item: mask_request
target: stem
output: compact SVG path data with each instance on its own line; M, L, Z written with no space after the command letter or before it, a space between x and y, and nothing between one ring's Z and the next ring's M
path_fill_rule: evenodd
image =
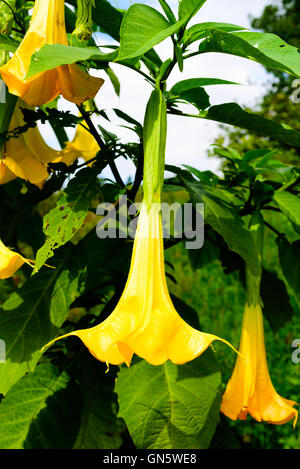
M270 224L266 221L264 221L264 224L270 229L278 236L282 236L282 233L281 233Z
M132 188L128 193L128 198L129 196L130 200L134 201L137 193L141 184L143 177L144 156L143 151L143 142L141 142L140 145L140 153L139 158L137 164L137 168L135 176L135 179Z
M102 140L95 127L89 115L85 110L84 106L82 105L78 106L79 110L83 117L88 127L90 132L93 136L98 144L100 150L104 148L105 144ZM121 178L115 163L114 161L111 161L108 163L110 167L116 181L121 187L125 187L125 186Z

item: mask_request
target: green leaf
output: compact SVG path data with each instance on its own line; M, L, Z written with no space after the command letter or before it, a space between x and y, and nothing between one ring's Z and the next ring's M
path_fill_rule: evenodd
M172 87L170 90L170 95L174 95L175 96L185 91L199 87L201 87L220 84L220 85L229 84L233 85L237 85L238 83L228 81L217 78L191 78L193 79L188 79L178 82L174 85Z
M32 55L30 66L27 75L27 79L39 73L58 67L62 65L70 64L81 61L91 60L108 62L114 60L117 55L117 51L110 53L104 53L95 47L75 47L59 44L46 44L37 52Z
M196 41L204 38L210 35L210 30L217 29L221 31L230 32L236 31L245 30L246 28L233 24L228 23L210 22L204 22L192 26L192 27L185 31L183 39L183 43L187 46Z
M129 368L122 367L116 382L116 390L119 402L119 415L125 420L132 438L137 448L148 449L202 449L208 447L219 419L219 409L221 397L220 390L221 379L216 362L211 351L207 351L200 357L184 365L178 366L168 362L160 366L152 366L142 359Z
M296 241L290 244L284 236L277 237L277 242L279 249L279 255L280 263L282 270L284 276L295 297L300 305L300 240Z
M114 393L115 375L114 369L106 374L106 366L96 360L92 360L87 351L76 363L77 372L74 377L79 380L84 402L80 427L74 447L74 449L118 449L122 443L121 432L124 431L124 424L116 415L114 411L117 407L116 396Z
M109 67L106 67L105 70L110 80L115 92L119 98L120 95L120 89L121 87L120 82L117 76L113 70Z
M257 62L268 68L279 70L298 77L300 76L300 54L299 49L288 44L275 34L252 32L233 32L229 33L224 31L214 30L210 30L210 36L204 41L200 43L199 50L200 53L207 52L221 52L246 58Z
M281 210L287 217L291 222L296 232L300 234L300 200L299 196L297 196L289 192L283 190L275 191L273 198L276 202Z
M124 15L123 12L113 7L108 1L104 0L96 0L95 5L92 11L93 15L93 20L96 24L100 26L102 30L111 36L116 40L119 41L120 36L119 35L121 25L122 21Z
M169 96L168 102L171 104L178 102L185 101L193 105L200 111L207 109L210 105L209 96L205 90L201 87L195 87L193 88L188 88L179 92L178 91L176 96Z
M261 268L258 254L252 236L234 207L230 204L225 191L218 190L215 188L210 188L184 179L185 185L191 196L193 203L205 203L205 222L209 224L216 232L220 234L228 246L230 250L240 255L243 259L255 277L260 274Z
M41 448L50 449L62 449L71 448L78 428L80 407L74 388L70 388L69 377L67 373L49 364L40 364L34 372L27 375L12 387L0 405L0 417L1 421L0 432L0 449L37 449Z
M170 36L176 33L184 23L183 19L174 24L170 24L163 15L153 8L146 5L139 4L135 4L130 7L126 13L122 23L120 34L121 37L119 54L116 60L120 61L141 56L151 49L154 46Z
M159 2L162 8L170 23L174 23L176 22L176 18L172 10L166 1L167 0L159 0Z
M169 104L173 104L182 100L186 101L194 105L200 111L205 109L209 107L210 103L208 94L206 92L202 87L204 86L220 84L237 84L235 83L226 81L215 78L195 78L181 81L177 83L172 87L167 95Z
M206 265L216 260L220 259L220 249L217 244L216 233L211 229L206 228L205 233L205 238L203 247L200 249L192 249L188 250L188 255L192 266L194 270L203 268Z
M244 111L237 103L226 103L219 105L213 106L200 116L206 119L228 124L252 131L253 132L273 139L295 147L300 147L300 132L294 130L287 125L278 123L255 114Z
M44 218L43 225L44 232L47 237L45 244L41 247L37 253L34 274L43 266L47 259L53 256L54 250L71 240L80 228L87 214L91 201L99 192L98 170L91 168L85 168L76 174L76 176L69 183L64 193L58 201L56 207L49 212Z
M15 52L19 45L19 43L11 38L7 37L6 35L0 34L0 50L2 51Z
M179 3L178 13L179 15L179 19L184 18L186 18L186 22L188 22L199 10L204 4L208 0L181 0Z
M71 303L80 295L85 275L85 251L80 244L75 247L71 245L66 246L58 253L53 261L54 269L46 268L26 282L22 287L10 295L9 299L5 302L0 311L0 321L1 339L6 343L6 363L0 363L0 393L5 394L27 371L33 371L41 355L41 348L54 338L68 315Z
M273 331L276 332L292 319L293 315L293 310L291 306L284 282L278 278L274 272L263 270L261 282L261 296L263 303L263 312L269 323Z

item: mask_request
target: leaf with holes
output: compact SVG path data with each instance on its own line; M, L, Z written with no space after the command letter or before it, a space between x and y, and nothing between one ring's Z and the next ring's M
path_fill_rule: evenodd
M260 33L251 31L231 32L220 31L216 29L210 31L209 38L199 44L199 52L221 52L249 59L257 62L267 67L285 72L295 76L300 76L300 54L298 48L288 44L275 34L265 33Z
M77 173L76 177L71 180L62 196L58 201L56 207L49 212L44 218L43 227L44 232L47 237L45 244L41 247L37 253L34 273L36 273L54 253L53 251L59 247L70 241L81 227L86 216L92 199L99 193L98 170L91 168L86 168Z
M71 244L58 251L53 263L55 269L46 268L26 282L21 288L11 294L0 310L0 321L1 339L5 341L6 347L6 363L0 363L0 393L5 394L27 371L33 371L42 354L41 348L56 336L57 332L68 315L70 305L82 292L85 280L86 253L81 244L75 247Z

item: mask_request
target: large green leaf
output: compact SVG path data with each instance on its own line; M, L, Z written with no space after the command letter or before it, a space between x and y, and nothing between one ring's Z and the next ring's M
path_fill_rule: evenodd
M16 52L14 51L18 48L19 44L18 42L2 34L0 34L0 49L1 51Z
M96 24L100 26L102 31L112 36L115 40L119 41L120 36L119 35L121 25L122 21L124 15L123 12L113 7L108 1L104 0L96 0L95 5L93 9L93 20Z
M282 270L284 276L295 297L300 305L300 240L293 243L289 243L285 237L280 236L277 241L279 248L279 255L280 263Z
M269 137L273 139L295 147L300 147L300 133L287 125L278 123L260 116L259 115L244 111L237 103L227 103L213 106L200 116L206 119L231 125L246 129L263 136Z
M222 31L229 32L244 30L247 28L233 24L228 23L210 22L203 22L205 23L200 23L192 26L192 27L185 31L183 41L186 46L196 41L209 36L211 30L217 29Z
M250 232L245 225L242 219L235 208L228 201L226 192L218 190L215 188L210 188L201 184L183 178L187 189L191 195L191 200L195 203L204 203L205 211L205 222L209 224L215 231L221 235L227 244L230 250L240 255L248 266L252 273L256 276L260 274L261 268L256 248Z
M108 62L113 60L117 56L117 52L108 53L104 53L95 47L75 47L59 44L46 44L37 52L32 55L31 62L27 76L29 78L37 74L57 67L63 65L70 64L81 61L92 60Z
M184 23L184 19L174 24L170 24L163 15L153 8L146 5L138 4L134 4L129 8L124 17L121 28L120 35L120 48L117 60L120 61L141 56L151 49L154 46L170 36L176 33Z
M286 215L293 225L296 231L300 234L300 200L299 196L297 196L289 192L281 190L274 193L274 199L284 214Z
M80 244L75 247L71 245L65 246L62 251L58 253L53 262L54 269L46 268L26 282L23 287L12 293L0 310L0 323L1 339L5 341L6 347L6 363L0 363L0 393L5 394L13 384L17 382L26 372L33 371L41 355L41 348L56 336L57 332L68 315L70 304L81 294L84 278L85 252Z
M229 81L213 78L194 78L192 79L183 80L177 83L172 87L167 95L168 103L173 104L182 100L183 100L192 104L200 111L208 108L210 104L209 97L203 87L204 86L214 85L219 84L237 84Z
M291 306L284 282L278 278L274 272L263 270L261 282L261 296L263 303L263 312L269 323L273 331L276 332L292 319L293 315L293 310Z
M53 256L54 250L71 240L81 227L88 211L91 200L99 194L98 170L91 168L87 168L80 171L69 183L64 193L58 201L56 207L49 212L44 218L43 225L44 232L47 237L45 244L41 247L37 253L34 274L43 266L47 259Z
M220 79L218 78L212 78L208 77L210 78L195 78L183 80L178 82L174 85L172 87L170 90L170 95L174 95L174 96L178 95L184 91L185 91L196 88L197 87L201 87L220 84L220 85L229 84L233 85L237 85L238 83Z
M132 438L137 448L148 449L202 449L208 447L219 419L219 408L221 399L220 388L221 380L216 362L211 351L207 351L202 356L187 364L178 366L168 362L160 366L152 366L142 359L129 368L122 367L116 383L116 390L119 402L119 415L125 420Z
M81 418L81 422L76 441L74 445L74 449L118 449L122 443L121 433L124 429L124 424L121 420L117 418L114 409L117 409L116 396L114 393L115 373L115 368L106 374L106 366L96 360L92 360L88 352L79 358L76 362L76 374L71 376L78 378L83 396L83 410Z
M299 49L288 44L276 35L268 33L262 33L245 31L228 33L228 32L216 30L210 30L210 35L206 40L200 43L199 52L221 52L246 58L260 63L266 67L279 70L296 76L300 76L300 54Z
M178 12L180 20L182 18L186 18L186 22L188 22L199 10L204 4L208 0L180 0L179 5Z
M76 431L78 430L80 406L74 388L70 389L69 375L49 364L40 364L34 372L27 375L12 387L0 405L0 449L35 449L42 448L61 449L71 448L76 436Z

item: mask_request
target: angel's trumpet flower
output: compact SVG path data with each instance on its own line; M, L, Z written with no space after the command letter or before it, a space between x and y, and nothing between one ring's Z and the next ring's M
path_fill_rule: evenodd
M82 158L88 161L95 157L99 151L99 147L93 136L83 126L78 125L73 141L66 143L65 147L61 150L55 150L46 144L37 126L30 128L25 132L20 134L17 138L12 138L2 147L2 157L0 160L0 185L9 182L15 178L19 177L36 185L41 188L49 175L47 169L47 165L51 162L55 163L62 162L70 166L77 158ZM9 132L25 124L21 108L27 106L19 100L9 126Z
M0 280L6 279L12 276L17 270L21 268L24 263L31 265L32 261L24 258L19 254L11 250L5 246L0 239Z
M89 350L98 360L112 364L120 364L124 362L129 366L134 353L147 360L150 364L159 365L169 360L177 364L183 364L201 355L214 340L219 340L230 344L214 335L201 332L191 327L180 317L175 309L170 297L165 278L161 215L160 210L161 190L163 182L165 141L166 137L166 104L162 94L159 90L154 90L147 107L144 129L145 155L144 176L144 200L141 206L133 250L130 271L124 291L115 309L107 319L93 328L75 331L61 337L76 336L80 338Z
M100 149L98 144L95 139L92 135L86 128L79 124L76 131L74 139L70 142L67 142L64 148L57 154L56 158L52 160L53 163L57 163L62 162L69 166L78 158L83 158L87 162L95 158Z
M97 359L110 364L120 364L124 362L129 365L134 352L154 365L160 365L168 359L177 364L182 364L195 358L205 351L214 340L222 340L214 335L202 333L188 325L177 313L170 298L165 277L161 217L158 207L154 203L149 210L143 203L140 213L133 250L131 266L126 286L117 306L110 316L101 324L90 329L75 331L62 337L73 335L78 336Z
M264 421L274 424L283 424L294 418L294 424L296 423L298 412L293 406L296 404L294 401L283 398L275 390L271 381L268 369L264 339L262 311L260 305L246 305L244 315L241 337L241 341L239 350L241 355L238 356L232 376L228 384L222 400L221 410L225 415L234 420L240 419L245 421L248 413L258 421Z
M55 158L58 152L46 145L37 127L30 129L14 138L10 138L3 146L1 154L0 167L0 185L8 182L16 177L19 177L41 187L49 175L47 169L47 164ZM9 132L24 125L23 115L21 110L22 104L19 99L9 126Z
M30 26L21 44L9 62L0 68L0 72L11 93L20 97L30 105L41 105L54 100L60 93L69 101L79 104L90 98L95 96L103 83L102 79L91 76L85 72L76 64L68 65L63 65L48 71L42 72L30 77L27 77L32 57L34 53L39 51L46 44L59 44L68 45L65 22L64 0L36 0Z
M237 359L233 373L228 383L222 399L221 412L233 420L245 420L249 414L258 421L264 421L274 424L283 424L294 418L294 426L297 420L298 412L293 406L297 403L282 397L275 390L270 377L268 369L265 346L263 321L260 294L260 276L255 277L246 267L246 290L247 296L242 327L240 346L239 350L240 354ZM258 214L254 215L253 231L256 231L254 239L262 254L263 226Z

